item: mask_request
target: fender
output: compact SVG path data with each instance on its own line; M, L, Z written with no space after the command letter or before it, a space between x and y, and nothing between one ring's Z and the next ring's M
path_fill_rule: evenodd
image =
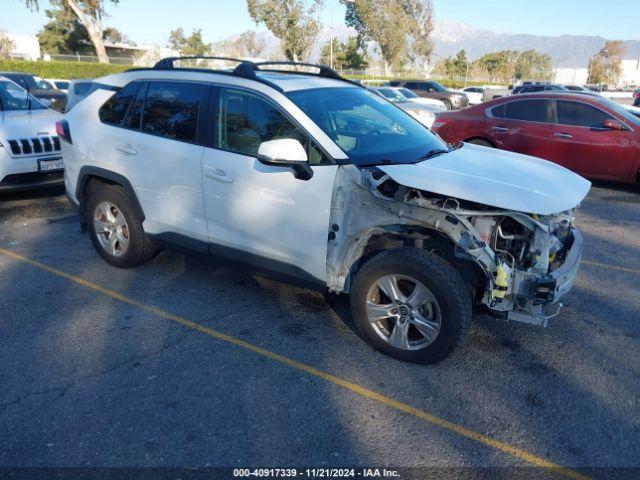
M81 215L81 222L84 229L85 224L84 214L84 206L86 198L86 187L89 181L93 178L103 181L107 183L121 186L132 200L143 222L145 218L143 209L132 186L127 178L122 175L112 171L93 166L83 166L80 170L76 190L76 197L78 201Z

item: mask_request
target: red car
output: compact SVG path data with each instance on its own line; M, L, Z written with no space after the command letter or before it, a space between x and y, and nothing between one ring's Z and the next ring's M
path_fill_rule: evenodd
M454 143L461 141L508 150L538 157L557 163L586 177L619 181L632 183L640 181L640 118L633 115L624 107L598 95L548 92L544 93L507 96L455 112L444 112L439 114L432 128L447 142Z

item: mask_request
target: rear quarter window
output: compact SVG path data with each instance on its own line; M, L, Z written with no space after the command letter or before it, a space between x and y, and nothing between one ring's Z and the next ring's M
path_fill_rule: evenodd
M140 84L136 82L127 85L109 99L99 110L99 117L102 122L110 125L121 126L126 113L131 102L136 95Z

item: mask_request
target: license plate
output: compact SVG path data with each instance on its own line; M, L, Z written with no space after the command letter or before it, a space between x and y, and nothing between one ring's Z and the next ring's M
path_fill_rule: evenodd
M54 172L64 170L64 160L60 158L56 159L46 160L38 159L38 171L43 173Z

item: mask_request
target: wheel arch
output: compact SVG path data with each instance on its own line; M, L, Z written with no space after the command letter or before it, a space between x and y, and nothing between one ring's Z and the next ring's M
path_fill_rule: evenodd
M86 227L84 216L84 208L89 187L92 182L99 182L111 185L117 185L124 189L133 202L138 213L143 222L145 218L144 212L137 196L131 184L127 178L122 175L115 172L98 167L92 166L83 166L80 170L76 187L76 198L78 202L81 216L81 222L83 229Z
M467 138L463 140L463 142L468 143L472 142L474 140L480 140L486 142L492 146L493 148L497 148L494 142L489 139L489 138L478 135Z
M419 248L434 253L442 258L460 273L473 292L481 290L485 276L484 272L477 263L458 258L456 254L456 246L454 241L436 229L422 226L404 225L388 225L373 232L365 238L360 239L359 254L349 267L349 272L345 281L343 291L350 292L353 280L362 266L379 253L390 249L407 248Z

